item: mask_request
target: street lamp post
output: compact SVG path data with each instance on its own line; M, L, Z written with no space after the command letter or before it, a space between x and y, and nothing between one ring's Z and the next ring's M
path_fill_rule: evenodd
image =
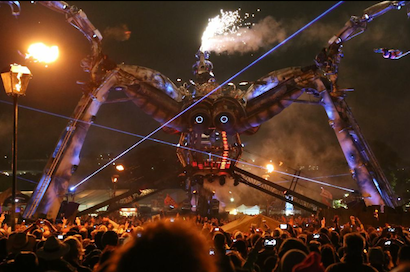
M113 185L113 197L117 196L116 195L116 192L117 184L119 177L119 175L113 175L111 178Z
M16 199L17 170L17 142L18 120L18 97L24 95L25 95L28 85L29 81L32 76L30 71L27 67L16 64L12 64L9 71L2 73L1 75L3 82L4 87L6 94L13 97L14 114L13 115L13 130L12 153L12 200L11 223L11 227L13 231L15 230L16 216L15 217Z
M117 196L116 195L117 183L119 179L119 175L117 174L113 175L112 175L111 179L113 184L113 197ZM123 165L121 164L117 165L116 164L115 169L119 172L123 172L125 169Z

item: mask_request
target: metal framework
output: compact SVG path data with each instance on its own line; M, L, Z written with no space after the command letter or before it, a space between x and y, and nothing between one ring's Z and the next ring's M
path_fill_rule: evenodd
M193 86L184 85L178 88L170 79L158 72L148 68L133 65L115 64L102 53L101 47L102 35L91 23L83 11L62 1L37 1L51 10L65 14L67 21L84 34L91 44L91 54L84 59L81 64L85 72L90 73L91 78L89 83L85 85L85 93L74 112L73 117L60 137L52 157L44 169L43 175L22 217L29 218L46 213L48 218L55 218L57 214L70 179L80 160L79 155L87 132L100 107L104 103L110 88L122 89L132 101L146 113L161 124L168 124L162 128L171 133L180 133L185 140L187 135L201 135L189 138L186 142L200 143L199 150L206 150L200 140L203 134L210 135L217 130L228 135L254 134L262 124L280 113L294 102L305 92L320 98L320 104L324 107L351 170L352 174L367 205L386 205L392 207L397 206L396 198L374 155L365 140L345 100L346 90L339 88L337 84L339 64L342 57L342 47L345 42L364 32L369 22L391 10L398 10L408 5L409 1L384 1L365 9L362 16L352 16L340 31L328 41L328 45L316 56L314 65L303 67L290 67L275 71L257 80L245 92L233 86L220 86L216 83L212 70L213 66L207 52L198 52L193 71L196 78ZM221 147L222 159L216 175L226 175L226 167L229 156L239 157L242 151L239 145L236 150L228 142ZM182 152L178 150L179 160L192 170L192 152ZM229 166L239 173L244 174L233 162ZM260 186L248 179L247 184L253 187ZM193 175L200 173L203 169L189 172ZM216 158L210 154L211 167ZM264 190L274 194L269 188L259 188ZM210 168L208 172L213 174L216 169ZM293 201L295 205L303 205L297 202ZM253 181L259 179L252 176Z

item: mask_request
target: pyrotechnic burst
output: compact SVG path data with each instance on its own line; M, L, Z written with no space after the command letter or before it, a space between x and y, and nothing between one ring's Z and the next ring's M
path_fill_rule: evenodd
M241 20L239 13L239 10L234 11L230 11L224 12L221 8L221 14L213 18L208 20L209 22L207 27L203 34L202 39L202 44L200 49L202 52L206 51L215 50L214 45L213 47L214 40L217 36L222 35L226 36L229 34L236 33L239 27L237 26L240 24Z
M243 53L256 51L262 47L267 47L275 42L279 42L285 39L286 33L277 21L272 17L267 17L257 23L253 23L248 21L250 18L254 18L256 14L245 13L244 17L242 18L239 13L240 9L233 11L226 11L221 10L221 14L209 20L208 25L202 36L202 44L200 48L201 51L212 51L218 53L230 53L239 52Z
M40 62L49 63L53 62L57 59L59 55L59 51L57 46L53 46L49 47L42 43L36 43L31 45L28 49L28 52L25 57L26 59L30 59L34 61L35 62Z

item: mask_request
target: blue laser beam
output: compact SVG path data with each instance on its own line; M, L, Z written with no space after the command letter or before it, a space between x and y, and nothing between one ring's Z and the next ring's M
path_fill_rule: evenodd
M349 176L352 174L345 173L343 174L339 174L324 176L319 176L311 177L316 179L323 178L331 178L345 176ZM279 183L277 184L292 182L289 180L280 180L278 181L274 181L272 182Z
M107 163L95 171L71 188L75 189L77 187L82 184L114 162L121 157L153 135L166 126L172 122L186 112L209 96L231 81L239 75L254 65L268 55L283 45L301 32L320 19L328 13L344 2L340 1L300 29L281 42L277 45L265 53L257 59L241 70L228 79L219 86L185 109L175 116L153 131L127 149L122 152L108 163Z
M299 176L292 174L276 170L273 170L274 172L289 176L297 178L302 179L313 182L319 184L335 188L342 190L348 191L350 192L354 192L355 190L339 186L330 184L320 181L315 180L310 178Z
M33 181L29 179L24 178L19 176L17 176L17 179L29 182L34 184L38 184L38 182ZM10 177L10 176L7 172L3 171L0 171L0 174L2 174L8 177Z
M19 177L16 178L18 179L29 182L34 184L38 184L39 183L25 178Z

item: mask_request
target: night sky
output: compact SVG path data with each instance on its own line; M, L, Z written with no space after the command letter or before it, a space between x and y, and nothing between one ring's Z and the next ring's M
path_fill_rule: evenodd
M96 28L104 35L104 30L125 25L131 32L130 39L123 41L108 35L103 41L103 52L115 62L142 66L157 70L175 82L178 77L187 82L193 77L191 68L195 61L195 55L201 44L201 37L210 19L218 15L221 9L227 11L241 8L242 12L254 13L253 23L272 15L288 36L336 3L332 1L314 2L239 1L143 2L103 1L89 2L67 2L82 9ZM369 23L365 32L349 41L343 47L345 56L339 68L339 87L344 88L354 88L355 92L349 93L347 100L363 132L371 147L383 147L386 152L399 158L397 166L409 171L410 153L409 133L410 101L409 81L410 56L397 60L387 60L373 52L374 48L385 47L405 50L410 48L410 23L405 10L393 10ZM80 62L90 51L89 43L81 33L65 21L64 15L53 11L41 5L22 1L20 17L12 16L8 5L0 4L1 39L0 68L6 68L13 62L28 66L33 75L26 96L19 99L21 105L70 117L83 92L76 81L88 82L89 75L80 68ZM348 174L349 170L333 131L330 127L324 110L321 106L294 104L264 124L255 135L242 137L246 152L242 159L264 166L271 159L276 166L281 161L287 166L294 168L301 166L319 166L319 171L302 170L302 174L309 177ZM364 9L377 2L347 1L282 47L265 58L232 81L236 84L242 81L254 81L274 70L294 66L306 66L314 64L313 60L330 38L340 30L351 15L361 16ZM68 120L26 109L20 109L18 155L20 160L47 159L51 154ZM102 105L95 123L146 136L160 125L130 102ZM95 158L104 153L117 155L140 139L93 127L89 132L82 151L82 157ZM217 54L211 52L210 60L213 64L217 82L221 83L239 71L276 44L249 53ZM1 85L0 96L0 146L1 171L11 171L5 168L11 161L12 121L12 106L2 102L12 102ZM29 44L40 41L60 48L60 59L46 68L42 64L25 62L17 51L26 52ZM336 178L321 178L326 182L356 189L356 183L347 175ZM71 181L73 185L93 172L97 167L84 169L81 165ZM153 137L176 143L180 137L159 132ZM318 185L303 181L300 189L320 193ZM346 192L328 188L338 198ZM120 93L111 93L110 99L125 97ZM282 175L272 175L272 180L284 180ZM148 141L140 146L145 147L155 144ZM138 147L129 153L137 152ZM127 155L122 158L126 162Z

